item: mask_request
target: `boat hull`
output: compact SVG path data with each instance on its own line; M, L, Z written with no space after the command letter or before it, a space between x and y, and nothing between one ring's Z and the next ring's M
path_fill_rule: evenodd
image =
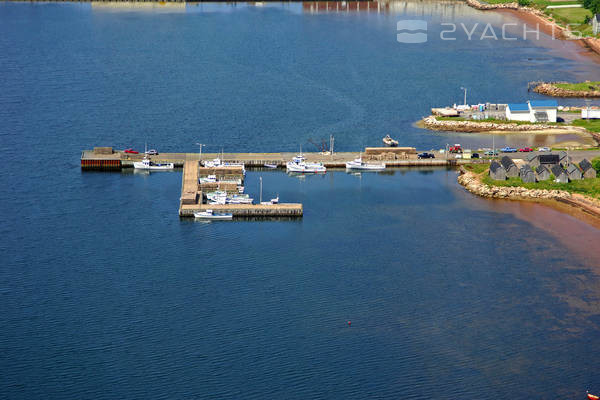
M289 162L288 164L287 162L286 168L288 172L305 173L325 173L327 168L321 165L307 165L297 164L293 162Z
M142 162L134 162L133 165L135 169L148 170L170 170L174 169L174 164L170 163L169 164L153 165L148 165Z
M197 212L193 214L196 219L213 220L230 220L233 218L232 214L215 214L203 212Z

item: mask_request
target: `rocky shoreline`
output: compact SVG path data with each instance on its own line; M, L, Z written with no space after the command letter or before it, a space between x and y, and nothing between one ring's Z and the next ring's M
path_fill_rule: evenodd
M483 121L457 120L439 120L434 116L429 116L421 120L425 127L432 130L438 130L460 132L494 132L498 131L515 132L542 131L552 130L563 131L571 131L575 133L589 133L585 128L569 126L565 126L545 124L528 124L506 123L499 123Z
M557 87L556 84L565 84L569 82L545 82L547 83L542 83L536 86L533 90L538 93L549 96L558 97L581 97L600 98L600 90L586 91L578 91L569 89L565 89Z
M522 187L489 186L481 181L479 176L461 167L457 181L468 191L478 196L491 199L529 200L530 201L545 201L550 200L559 202L565 204L583 211L586 215L590 215L596 218L600 218L600 201L578 194L572 194L566 191L558 190L534 189L529 189Z

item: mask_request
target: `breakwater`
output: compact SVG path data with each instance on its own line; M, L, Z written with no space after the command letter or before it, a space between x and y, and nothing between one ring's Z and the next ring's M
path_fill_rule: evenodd
M529 124L505 123L501 123L485 121L455 120L440 120L433 116L429 116L421 120L427 129L460 132L491 132L495 131L516 132L541 131L548 130L553 130L570 131L583 133L587 133L586 129L578 127L544 124Z
M558 84L568 84L568 82L543 82L534 87L533 91L544 95L556 97L579 97L600 98L600 90L595 90L583 91L567 89L556 86Z

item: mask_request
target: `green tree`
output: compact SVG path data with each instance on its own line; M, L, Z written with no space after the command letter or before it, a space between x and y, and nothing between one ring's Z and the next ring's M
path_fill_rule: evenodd
M600 157L595 157L597 158L592 159L591 163L592 163L593 168L600 174Z

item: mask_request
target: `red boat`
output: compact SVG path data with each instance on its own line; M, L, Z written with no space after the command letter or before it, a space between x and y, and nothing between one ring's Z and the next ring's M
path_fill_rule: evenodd
M590 400L600 400L600 397L595 395L593 395L588 392L587 393L587 398Z
M135 154L139 154L139 152L134 150L131 148L124 150L124 153Z

